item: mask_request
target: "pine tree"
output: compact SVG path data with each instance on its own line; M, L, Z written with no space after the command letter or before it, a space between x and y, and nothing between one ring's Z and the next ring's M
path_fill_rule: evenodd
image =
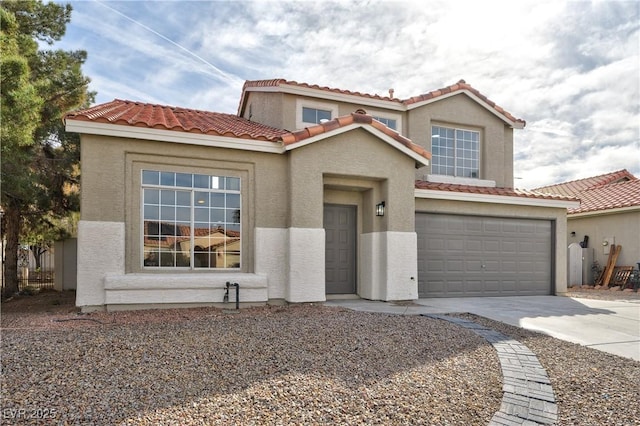
M5 242L5 271L3 296L9 296L18 291L18 251L21 237L36 232L55 232L58 220L79 209L77 190L79 171L79 141L77 135L65 133L62 118L64 113L92 102L94 94L88 91L89 79L82 74L81 66L86 60L86 51L40 50L38 42L43 42L50 46L63 37L72 12L71 5L45 4L40 0L22 0L0 3L1 34L0 38L1 60L1 137L0 142L1 180L2 236Z

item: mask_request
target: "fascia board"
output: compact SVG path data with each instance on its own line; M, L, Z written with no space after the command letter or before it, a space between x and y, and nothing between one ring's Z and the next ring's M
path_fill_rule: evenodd
M603 216L620 213L625 213L637 211L640 211L640 206L628 206L624 207L608 209L592 211L577 213L569 213L567 217L570 219L586 217L599 216Z
M260 141L238 138L207 135L160 129L112 124L91 122L67 119L65 125L65 130L69 132L125 138L129 138L156 141L205 146L281 154L285 151L281 142Z
M306 145L344 133L348 132L357 128L362 128L405 154L421 164L425 165L429 165L429 160L426 158L416 153L399 142L369 125L358 123L353 123L343 127L302 140L302 141L291 144L285 146L285 150L289 151Z
M434 199L460 201L488 203L497 204L518 205L536 207L563 208L569 209L578 207L580 203L576 201L546 199L510 196L481 194L433 190L415 189L415 198Z
M417 162L425 166L429 166L429 159L425 158L404 145L393 138L380 131L374 127L368 125L364 126L360 126L375 136L383 140L395 148L414 159Z
M372 99L355 95L351 95L331 92L323 90L296 86L292 85L282 84L278 86L256 87L245 88L246 91L263 92L279 92L302 96L312 97L329 100L370 106L390 110L406 112L406 106L398 102Z
M410 104L407 106L407 110L415 109L425 105L437 102L457 95L464 94L471 98L497 117L510 126L517 129L521 129L524 128L523 123L511 121L504 115L500 113L491 106L471 92L467 89L459 91L453 92L442 95L426 100Z

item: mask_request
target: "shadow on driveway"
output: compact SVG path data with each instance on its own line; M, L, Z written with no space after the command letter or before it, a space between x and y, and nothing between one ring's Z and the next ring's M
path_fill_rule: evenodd
M632 359L640 360L640 299L622 300L606 300L584 299L556 296L517 296L515 297L441 298L420 299L415 302L429 313L468 312L494 320L547 334L554 337Z

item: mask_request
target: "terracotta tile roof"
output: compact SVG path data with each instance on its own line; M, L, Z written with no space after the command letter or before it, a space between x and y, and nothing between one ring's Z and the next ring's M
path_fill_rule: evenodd
M406 106L420 102L430 100L456 92L466 90L472 93L508 120L519 126L524 127L527 123L523 120L515 117L467 83L462 79L455 84L403 100L394 97L375 95L322 86L282 79L265 80L245 81L243 88L243 94L244 94L247 88L256 87L277 87L281 85L287 85L319 90L338 94L349 95L372 99L388 101L403 104ZM245 100L243 96L239 108L240 111Z
M636 177L625 169L622 169L614 172L587 178L556 184L546 186L534 189L537 191L550 192L559 194L572 195L577 194L583 190L590 189L600 186L607 185L613 183L638 179Z
M628 207L640 206L640 180L625 169L601 175L543 187L536 189L536 191L575 196L581 200L580 206L574 209L570 209L567 213L571 214L600 211Z
M465 90L472 93L500 114L507 118L510 122L517 123L524 127L527 123L523 120L517 118L496 104L470 85L461 79L455 84L429 92L403 101L403 103L407 105L430 100L452 93Z
M358 112L354 112L349 115L342 116L334 119L293 132L283 135L282 140L285 145L290 145L320 134L326 133L345 126L356 123L368 124L395 140L414 152L427 159L431 159L431 153L421 146L414 143L409 139L399 134L399 133L376 120L372 116Z
M110 102L94 106L88 109L67 113L65 119L143 127L202 134L257 140L277 142L282 134L288 133L284 130L274 128L244 119L235 115L144 103L117 99Z
M430 182L418 180L415 184L416 189L421 189L467 193L515 197L543 199L566 201L578 201L575 197L520 189L496 187L484 187L446 183Z
M368 115L357 113L341 117L291 133L287 130L274 128L250 121L234 115L143 103L116 99L111 102L99 105L83 110L67 113L65 119L151 128L157 128L166 130L205 134L274 142L282 142L286 145L354 123L368 124L394 139L413 151L427 159L431 159L431 154L422 147L413 143L408 139Z
M569 214L581 213L637 206L640 207L640 179L618 182L602 186L598 186L582 191L577 195L581 201L579 208L568 210Z
M360 92L356 92L347 90L322 86L289 80L281 79L272 79L268 80L263 80L245 81L243 88L243 94L246 89L252 87L277 87L281 85L289 85L335 93L339 94L356 96L366 98L379 100L394 101L399 103L403 101L399 99L387 96L374 95Z

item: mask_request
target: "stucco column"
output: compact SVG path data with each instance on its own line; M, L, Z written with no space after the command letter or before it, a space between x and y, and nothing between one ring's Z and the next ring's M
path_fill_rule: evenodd
M122 275L125 271L125 224L121 222L110 222L88 221L81 220L78 224L77 282L76 305L82 307L97 307L105 304L104 277L110 274Z

